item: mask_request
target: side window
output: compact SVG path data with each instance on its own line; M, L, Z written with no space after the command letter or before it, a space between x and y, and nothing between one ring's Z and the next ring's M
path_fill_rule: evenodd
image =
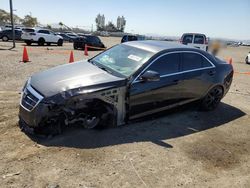
M95 43L100 43L100 39L97 37L95 37L94 40Z
M122 41L125 42L126 41L126 37L128 36L123 36Z
M148 69L149 70L155 71L159 73L162 75L170 74L179 72L180 68L180 54L178 53L172 53L174 54L169 54L162 57L161 57L152 64Z
M50 34L50 32L46 30L39 30L38 33L46 34Z
M183 53L182 70L185 71L196 69L202 68L203 67L202 63L203 65L203 57L201 55L194 53Z
M196 44L204 44L205 41L205 37L202 35L195 35L194 42Z
M193 35L189 34L191 35L184 35L183 39L182 40L183 44L185 44L192 43L193 39Z

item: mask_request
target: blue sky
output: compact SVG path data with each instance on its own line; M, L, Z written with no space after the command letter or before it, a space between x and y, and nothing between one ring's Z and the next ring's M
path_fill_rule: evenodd
M42 0L13 0L13 5L16 10L16 14L22 17L30 12L43 24L48 24L57 23L61 21L67 25L72 26L83 26L89 29L93 23L95 27L95 18L98 13L104 14L107 20L115 22L118 15L125 16L127 23L125 31L129 32L133 32L141 34L157 34L167 36L180 36L185 32L199 32L204 33L210 37L216 37L236 39L250 39L250 0L153 0L125 0L121 1L117 0ZM1 0L0 7L9 11L9 0Z

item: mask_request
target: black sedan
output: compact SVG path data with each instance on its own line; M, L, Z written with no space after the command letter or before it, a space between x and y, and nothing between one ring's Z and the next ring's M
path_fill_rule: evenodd
M64 41L73 42L74 42L74 41L77 37L77 35L62 33L58 33L56 34L62 36Z
M105 46L102 42L99 37L91 35L82 35L78 37L74 40L73 48L74 46L74 49L84 49L86 44L87 45L88 45L91 50L91 46L92 47L103 48L105 48ZM93 49L95 48L92 48Z
M13 34L12 29L5 29L7 30L0 31L0 39L2 39L2 41L6 41L14 39L13 38ZM15 40L21 40L22 31L18 30L15 30Z
M24 87L21 101L19 114L21 127L30 130L44 130L48 129L56 134L60 127L65 123L69 125L77 123L86 128L93 128L99 126L117 126L125 124L130 120L195 101L200 101L200 105L203 110L212 110L216 108L229 89L233 78L233 69L231 65L215 57L204 51L183 45L168 42L152 41L135 41L121 44L109 49L89 60L56 67L34 75L27 81Z

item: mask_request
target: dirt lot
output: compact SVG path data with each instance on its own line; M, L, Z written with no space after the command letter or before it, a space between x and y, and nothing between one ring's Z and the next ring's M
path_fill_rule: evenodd
M245 57L250 48L244 47L230 47L222 51L219 56L223 58L232 57L235 70L236 71L231 89L217 110L210 112L200 112L192 107L187 107L168 112L163 116L153 119L148 119L117 128L101 130L87 130L76 128L69 130L62 135L52 138L31 138L21 132L17 124L18 120L18 109L20 96L19 92L25 81L31 74L60 64L64 64L68 62L72 44L66 44L62 47L51 46L47 47L28 47L29 56L32 62L24 64L19 62L22 56L23 43L19 43L14 51L0 50L0 154L0 187L54 187L58 186L63 187L151 187L250 187L250 81L250 74L241 74L245 72L250 72L250 66L244 63ZM101 38L108 47L120 42L120 38ZM84 51L74 51L75 60L84 59ZM6 48L12 44L0 42L0 49ZM90 52L91 57L99 52Z

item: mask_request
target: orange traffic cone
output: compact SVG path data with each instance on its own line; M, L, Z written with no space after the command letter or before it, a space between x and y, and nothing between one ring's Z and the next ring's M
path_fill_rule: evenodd
M85 44L84 55L87 56L88 56L88 53L87 44Z
M30 62L29 59L26 47L24 45L23 54L23 58L21 62L27 63L25 62Z
M73 51L71 51L70 56L69 63L70 63L74 62L74 58Z

